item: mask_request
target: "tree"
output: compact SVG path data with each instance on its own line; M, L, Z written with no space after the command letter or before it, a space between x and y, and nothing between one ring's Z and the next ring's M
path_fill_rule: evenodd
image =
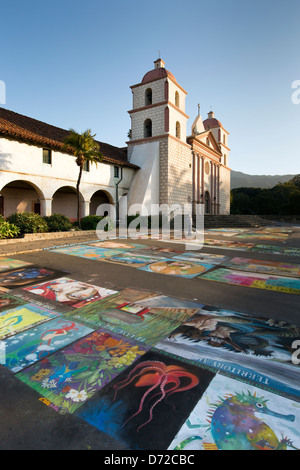
M102 156L99 145L94 139L95 135L91 135L91 130L89 129L84 132L80 134L74 130L70 128L70 133L64 142L64 146L65 150L72 151L76 158L76 163L79 167L79 173L76 186L77 196L77 219L79 228L81 228L81 224L80 197L80 191L79 191L83 168L86 161L97 164L102 160Z
M289 181L284 183L279 183L272 188L247 188L249 187L234 188L231 192L231 214L243 214L252 213L260 215L300 215L300 175L297 175Z

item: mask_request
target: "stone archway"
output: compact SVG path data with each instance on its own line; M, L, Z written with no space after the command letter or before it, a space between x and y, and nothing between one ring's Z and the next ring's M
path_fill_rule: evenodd
M42 191L35 185L28 181L22 180L14 180L3 187L1 191L0 209L1 213L4 217L7 217L13 213L17 212L20 213L27 212L31 212L39 214L41 213L41 201L44 197Z
M57 213L61 214L66 216L72 220L77 220L77 196L76 189L70 186L63 186L56 191L53 195L52 206L52 214ZM83 207L83 199L80 195L81 201L81 207Z
M90 200L90 215L96 215L97 209L100 205L105 204L109 204L113 205L113 201L111 195L105 191L101 190L97 190L93 195ZM100 214L103 215L105 214Z

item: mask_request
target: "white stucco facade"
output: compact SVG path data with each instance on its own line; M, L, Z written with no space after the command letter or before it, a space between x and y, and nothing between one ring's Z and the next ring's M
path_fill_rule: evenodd
M71 218L76 218L75 192L79 169L74 156L51 150L51 163L43 163L43 149L34 145L23 143L5 138L0 138L0 193L3 198L3 214L5 218L13 212L33 211L33 204L40 204L41 215L50 215L56 212L63 213ZM90 207L93 196L100 190L106 195L109 202L116 204L116 183L120 178L114 178L114 164L101 163L96 166L92 164L89 171L83 171L80 187L81 201L81 216L90 215ZM118 188L119 196L128 192L135 170L130 168L123 168L123 176ZM17 182L28 183L18 185Z
M128 196L128 211L129 215L135 215L135 210L133 206L137 203L141 204L142 208L140 212L141 215L147 215L151 213L151 205L159 204L159 184L160 178L159 155L159 142L150 142L152 143L141 144L133 147L130 152L129 157L130 162L142 168L138 171L137 171L132 180Z

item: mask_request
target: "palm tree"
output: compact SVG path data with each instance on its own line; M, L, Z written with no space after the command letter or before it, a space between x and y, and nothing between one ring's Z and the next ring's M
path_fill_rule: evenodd
M77 194L77 219L79 227L81 229L80 198L80 194L79 190L82 174L83 169L85 161L97 164L102 160L102 156L99 145L94 139L95 135L92 135L90 128L81 134L77 133L74 129L70 129L68 137L64 141L64 146L65 150L72 151L76 158L76 163L79 167L79 173L76 186Z

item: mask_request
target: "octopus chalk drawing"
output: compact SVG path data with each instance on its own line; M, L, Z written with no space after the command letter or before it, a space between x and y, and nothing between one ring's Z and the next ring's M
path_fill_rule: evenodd
M172 394L182 392L190 389L198 385L199 379L183 367L176 365L167 365L160 361L146 361L139 364L130 372L125 380L114 385L115 393L115 399L118 392L123 388L131 384L137 379L138 379L134 384L135 387L148 387L141 399L138 410L126 420L122 427L123 429L128 422L141 413L144 407L146 399L150 400L156 397L156 401L149 407L149 419L137 428L137 432L152 421L153 417L153 411L156 406ZM187 378L190 382L183 386L181 380L183 378Z

